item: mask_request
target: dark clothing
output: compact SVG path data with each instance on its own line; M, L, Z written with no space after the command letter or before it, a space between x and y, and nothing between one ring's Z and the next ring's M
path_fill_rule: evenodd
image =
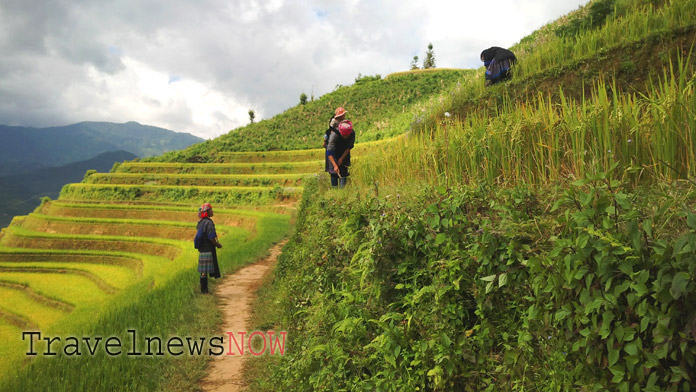
M516 57L513 52L503 48L497 47L492 47L481 52L481 60L485 63L491 62L493 60L499 61L507 59L513 61L511 62L516 62Z
M333 167L328 158L329 156L333 156L337 164L339 159L343 155L346 150L354 148L355 140L355 133L353 130L349 137L344 139L338 131L331 131L326 151L326 163L325 172L334 173ZM350 153L349 151L348 154L344 159L339 168L341 170L341 174L343 177L343 167L345 167L346 176L348 176L348 172L347 167L351 166Z
M516 61L516 56L510 51L506 49L498 47L492 47L481 52L481 58L487 68L485 76L486 82L487 85L491 85L511 78L510 70L512 66Z
M213 239L217 237L214 222L209 218L203 218L198 221L197 227L197 236L203 236L199 249L198 247L199 252L209 252L216 248L215 247L212 242Z
M346 184L347 180L346 176L348 175L347 170L345 176L342 172L340 179L338 175L339 174L333 173L331 175L331 186L333 187L337 187L344 188ZM343 169L340 166L339 170Z
M199 272L203 272L208 273L210 277L220 278L220 273L216 252L216 248L212 241L217 237L214 222L209 218L201 218L197 225L197 237L200 236L201 240L199 248Z

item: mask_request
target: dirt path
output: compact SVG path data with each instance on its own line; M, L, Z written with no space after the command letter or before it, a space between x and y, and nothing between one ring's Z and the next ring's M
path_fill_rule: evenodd
M251 311L251 306L256 291L261 284L264 278L271 270L286 241L283 241L270 249L270 253L264 260L248 266L225 278L216 286L215 295L219 297L220 307L223 314L223 320L222 331L225 338L224 345L226 352L229 345L227 332L232 332L249 331L248 319ZM209 367L208 374L203 380L200 386L205 391L242 391L244 387L242 371L244 358L248 352L248 348L244 346L245 356L237 355L230 356L226 355L216 356ZM234 352L238 351L233 341L232 347Z

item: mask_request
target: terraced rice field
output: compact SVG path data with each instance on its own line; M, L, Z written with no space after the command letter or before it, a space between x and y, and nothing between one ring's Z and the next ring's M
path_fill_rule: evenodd
M323 167L322 150L260 154L223 154L217 159L224 163L198 164L127 162L116 166L111 173L93 173L80 183L66 185L58 200L45 202L33 214L16 218L0 235L0 378L26 361L27 343L21 340L22 331L35 331L55 335L77 331L90 331L92 326L142 297L143 293L166 285L176 279L196 279L197 252L192 245L199 205L207 201L214 205L216 227L224 248L219 254L222 271L236 263L235 258L251 261L287 234L289 227L289 209L301 196L303 177L318 172ZM143 316L133 315L134 320Z

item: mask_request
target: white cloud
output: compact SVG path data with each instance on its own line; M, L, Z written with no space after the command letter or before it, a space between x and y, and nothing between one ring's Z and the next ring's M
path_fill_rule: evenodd
M423 58L428 42L433 42L438 67L479 67L479 52L490 45L509 46L544 24L585 2L576 0L500 0L494 5L484 2L365 0L328 1L314 0L258 2L254 0L148 1L123 0L110 2L74 1L68 5L50 1L4 0L0 7L0 123L14 125L39 126L61 125L85 120L122 122L135 121L211 138L248 123L248 109L254 109L258 118L269 117L298 103L301 91L319 96L329 92L338 84L350 84L357 75L386 74L407 69L414 54Z

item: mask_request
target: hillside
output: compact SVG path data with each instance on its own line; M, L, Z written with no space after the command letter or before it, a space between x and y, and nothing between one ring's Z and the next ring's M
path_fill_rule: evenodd
M63 166L40 169L19 175L0 177L0 228L8 225L14 216L27 214L39 205L42 197L57 198L62 187L68 183L80 181L88 170L107 171L117 162L127 161L136 158L134 154L125 151L104 152L91 159L72 163Z
M401 134L411 129L413 124L419 121L423 107L435 96L442 91L452 87L461 76L473 72L469 70L436 70L432 72L425 71L401 73L392 77L367 76L357 80L355 84L350 86L338 86L334 91L304 105L298 105L268 119L236 129L217 138L178 152L173 152L147 161L199 162L209 162L216 153L230 151L267 151L301 149L312 149L321 147L323 132L328 128L328 124L337 106L344 106L348 111L347 118L351 120L360 134L360 142L381 140Z
M19 127L0 125L0 136L4 142L0 145L0 175L15 175L41 168L61 166L69 163L90 159L104 152L122 150L127 151L139 157L147 157L161 154L167 151L182 149L203 140L190 134L179 133L161 128L130 122L122 124L99 122L83 122L66 126L45 128Z
M252 317L254 331L287 331L285 355L248 357L244 371L251 391L516 391L693 391L696 365L696 60L696 0L597 0L526 37L514 48L520 56L512 81L484 89L482 70L436 70L397 73L384 78L369 77L271 118L183 150L116 165L107 173L88 173L80 183L66 184L57 200L46 201L31 214L16 218L0 235L0 390L44 390L54 388L100 390L197 390L209 369L209 356L40 356L19 367L26 344L12 337L30 329L56 335L116 336L130 342L129 327L149 336L219 336L222 316L214 298L198 294L195 250L191 247L197 205L212 202L223 248L219 252L223 275L261 258L273 243L289 236L270 279L260 288ZM324 151L318 147L327 119L338 104L346 107L356 126L358 140L347 188L332 190L322 172Z
M464 76L448 95L429 104L417 131L388 145L377 146L353 168L353 190L330 191L323 181L306 185L296 231L279 261L274 278L258 302L257 326L297 331L288 356L251 365L253 390L454 390L459 391L556 390L692 391L696 374L696 246L696 182L696 101L694 60L696 5L694 1L617 2L597 1L525 38L516 48L519 61L513 81L484 90L481 72ZM607 4L605 16L599 20L587 16Z

